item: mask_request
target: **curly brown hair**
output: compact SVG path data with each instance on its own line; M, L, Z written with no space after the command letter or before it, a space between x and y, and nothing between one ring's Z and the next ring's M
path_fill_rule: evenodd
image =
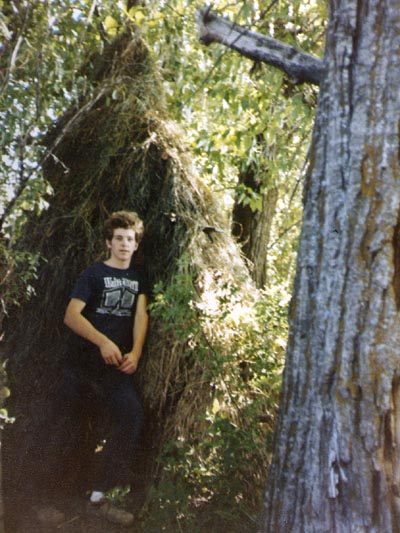
M104 225L104 235L106 240L111 241L113 237L114 230L118 228L128 229L132 229L135 231L137 243L139 243L143 237L144 233L144 226L143 222L136 212L126 211L122 210L112 213L111 215L106 221Z

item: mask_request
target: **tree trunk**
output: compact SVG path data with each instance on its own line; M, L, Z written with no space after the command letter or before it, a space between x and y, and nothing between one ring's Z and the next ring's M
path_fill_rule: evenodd
M252 278L258 288L263 288L266 282L267 252L273 218L276 210L276 205L278 198L278 192L275 187L268 189L261 193L261 187L262 183L255 179L254 170L249 168L239 174L239 185L243 185L258 194L262 194L262 208L258 211L254 211L250 205L236 201L232 212L232 233L238 240L241 245L244 255L250 262L250 269Z
M326 77L322 84L313 140L310 169L305 186L305 207L294 294L290 315L290 332L279 419L267 490L264 528L265 532L399 532L400 516L400 381L399 362L400 328L399 250L400 236L399 142L400 96L400 9L396 0L330 2L331 11L326 50Z

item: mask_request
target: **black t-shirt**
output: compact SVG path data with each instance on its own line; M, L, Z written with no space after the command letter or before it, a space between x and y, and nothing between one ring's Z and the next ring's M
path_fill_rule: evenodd
M120 269L109 266L102 262L96 262L84 271L76 282L70 297L84 301L86 305L82 313L84 317L88 319L94 327L118 345L123 354L132 349L133 340L133 319L139 294L145 294L149 293L147 279L142 272L132 266L127 269ZM82 348L95 348L92 344L79 336L78 345Z

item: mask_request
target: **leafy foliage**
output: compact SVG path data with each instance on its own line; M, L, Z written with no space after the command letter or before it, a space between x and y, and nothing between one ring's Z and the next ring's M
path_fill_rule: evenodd
M28 300L34 291L32 281L36 279L38 266L40 259L38 255L23 251L16 251L9 248L4 240L0 240L0 286L1 290L0 305L0 329L4 318L7 316L7 310L10 305L21 305Z
M209 396L209 406L199 423L202 428L201 437L183 438L166 443L159 459L160 471L159 483L150 493L145 523L163 523L174 530L202 531L223 523L230 531L243 530L243 526L254 528L261 501L274 419L276 411L285 342L286 320L286 300L283 294L275 290L258 294L257 301L243 301L243 295L235 286L228 283L222 285L217 295L206 295L200 302L194 283L184 267L169 286L157 285L155 302L151 305L152 317L166 325L166 336L169 328L173 328L176 337L185 343L185 358L199 363L203 371L201 376Z
M258 212L263 192L276 187L278 199L268 251L268 284L253 301L250 291L243 302L243 293L226 278L218 293L200 301L197 288L199 273L190 271L183 257L180 273L168 284L158 284L151 312L154 319L162 324L166 336L173 336L183 349L186 363L199 366L199 378L209 405L198 423L203 438L172 440L165 445L159 459L159 481L150 494L145 520L148 525L162 523L173 529L204 530L220 523L234 531L236 520L240 531L253 529L263 490L285 346L287 305L295 259L298 225L301 215L301 178L317 96L314 88L294 86L279 73L264 65L255 64L220 46L203 47L198 41L194 11L201 4L192 0L175 0L170 3L145 1L127 10L126 2L81 0L45 2L1 2L0 28L4 42L0 51L1 86L0 127L3 152L0 163L0 193L7 200L0 209L5 237L0 250L4 295L2 308L27 300L36 271L38 256L13 248L29 213L46 210L53 191L42 175L43 164L52 157L54 146L43 147L43 137L61 115L79 105L82 95L95 94L97 66L95 52L101 52L109 40L120 34L128 20L144 35L163 74L168 111L182 127L195 164L228 215L235 200ZM325 1L298 1L215 3L213 9L236 22L318 55L322 52ZM253 167L260 190L237 186L239 173ZM107 97L122 104L125 96L120 86ZM9 272L18 272L10 284ZM170 402L180 402L178 393ZM62 136L53 143L62 143Z
M43 196L51 192L43 181L40 167L45 153L40 143L41 138L51 125L55 118L65 110L73 101L77 100L85 82L83 77L79 75L80 56L83 43L86 49L82 57L92 49L94 36L87 21L80 17L75 9L66 6L72 3L58 2L10 2L3 12L1 28L5 38L0 63L2 77L0 117L1 141L3 148L0 171L0 188L2 193L11 200L13 211L12 221L16 218L24 218L24 211L45 207ZM3 206L3 215L10 212L10 206Z
M278 72L263 65L256 65L221 46L203 47L198 42L195 13L199 3L192 0L176 0L169 4L148 2L127 9L126 2L75 0L71 2L58 0L54 2L11 2L4 5L0 28L4 41L0 57L1 81L0 125L3 153L0 163L0 191L6 200L2 212L7 232L17 238L28 211L45 209L52 188L43 181L41 166L45 158L51 157L51 147L45 152L41 139L54 120L90 89L87 73L97 67L91 60L95 53L102 50L105 42L121 32L127 21L136 24L150 45L163 72L169 110L184 127L187 139L195 155L195 165L202 169L204 179L212 185L221 202L229 210L235 198L255 211L260 209L263 190L272 187L279 187L279 212L285 214L276 219L271 241L276 250L269 249L270 265L285 252L287 238L296 236L297 223L301 216L300 189L296 182L306 151L315 100L315 90L305 87L295 88ZM315 54L321 53L326 4L315 0L304 2L261 2L254 4L243 2L227 4L217 1L212 9L238 23L268 34ZM238 172L252 165L263 187L258 191L242 189L236 192ZM281 234L286 237L280 247Z

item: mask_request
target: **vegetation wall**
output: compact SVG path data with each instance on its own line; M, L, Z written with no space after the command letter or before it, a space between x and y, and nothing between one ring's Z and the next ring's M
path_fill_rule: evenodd
M2 355L7 361L11 395L7 408L16 421L8 426L4 436L5 494L9 510L21 495L24 475L34 475L30 436L46 427L46 412L56 394L67 336L62 321L71 286L79 273L93 260L101 258L104 250L101 231L103 221L114 209L136 210L145 219L146 233L137 260L145 266L153 286L150 333L138 376L147 417L142 446L141 474L148 498L143 511L143 522L184 523L201 514L201 527L208 528L211 521L235 522L238 515L246 522L256 520L253 515L260 501L268 457L265 444L270 433L275 411L279 364L269 331L284 321L284 312L274 316L265 309L265 299L255 289L218 204L192 166L190 154L175 123L170 120L164 106L161 78L145 43L129 29L86 65L86 75L93 83L79 103L57 119L44 142L50 154L44 164L44 174L52 189L48 208L39 215L32 214L17 248L39 254L40 263L31 301L10 313L6 325L6 338ZM79 484L83 492L87 487L87 463L97 436L86 418L70 430L71 439L81 438L82 446L61 483L66 492Z

